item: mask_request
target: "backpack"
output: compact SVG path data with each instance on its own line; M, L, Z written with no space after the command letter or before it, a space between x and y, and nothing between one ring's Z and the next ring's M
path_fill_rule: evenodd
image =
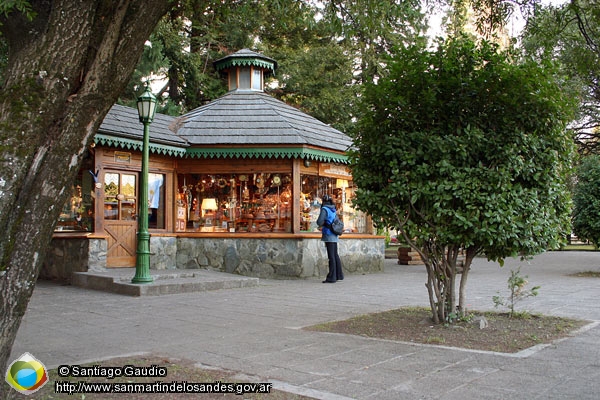
M334 213L334 218L332 222L330 223L326 222L324 225L332 231L335 235L340 236L342 235L344 228L344 224L339 218L337 214L327 208L328 215L331 215L330 212Z

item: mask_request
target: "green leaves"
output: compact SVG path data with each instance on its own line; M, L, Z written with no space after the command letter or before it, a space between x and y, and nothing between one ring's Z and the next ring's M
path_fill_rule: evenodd
M577 176L578 180L575 188L574 195L573 228L576 235L583 240L589 240L597 246L600 244L600 156L596 155L592 155L584 158L577 171Z
M476 246L493 259L500 259L520 253L532 254L557 244L559 236L568 228L569 204L565 182L573 150L565 126L572 116L573 104L559 88L552 66L540 66L531 62L514 63L512 54L499 52L495 46L485 43L478 45L462 37L441 44L437 50L429 51L415 46L399 52L390 64L390 74L366 89L364 99L365 117L359 121L355 145L360 156L352 158L353 176L358 187L372 189L367 193L360 190L355 200L358 207L373 214L374 218L398 229L398 221L404 221L406 210L411 210L401 230L421 241L433 240L440 245ZM382 184L380 176L390 180L388 184ZM385 204L373 207L378 201Z
M582 153L598 153L597 131L593 127L598 125L600 116L598 112L598 106L600 102L600 82L598 78L600 71L600 48L597 42L600 32L600 15L597 1L582 0L565 2L558 6L548 5L544 7L538 7L535 13L528 22L523 38L523 46L531 57L538 58L550 58L559 63L562 74L562 85L572 92L571 97L579 100L579 116L573 125L573 129L579 134L574 137ZM550 104L553 98L548 97Z
M12 12L18 12L24 15L30 22L37 14L34 12L30 3L28 0L5 0L0 2L0 14L7 18Z

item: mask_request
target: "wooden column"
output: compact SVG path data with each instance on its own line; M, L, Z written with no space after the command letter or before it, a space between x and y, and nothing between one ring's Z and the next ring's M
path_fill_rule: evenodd
M299 202L301 194L301 181L300 166L303 161L300 159L296 159L293 161L292 180L293 183L292 188L292 210L291 208L292 215L292 233L300 233L301 229L300 211L300 207Z

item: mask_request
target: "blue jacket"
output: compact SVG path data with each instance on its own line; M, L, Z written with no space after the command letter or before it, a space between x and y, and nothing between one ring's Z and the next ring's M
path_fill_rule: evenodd
M323 225L327 222L328 224L332 223L335 217L336 209L334 205L325 204L327 205L322 205L321 210L319 216L317 220L317 225L322 228L322 236L321 241L328 242L338 242L338 236L333 233L329 228ZM324 209L327 208L328 210Z

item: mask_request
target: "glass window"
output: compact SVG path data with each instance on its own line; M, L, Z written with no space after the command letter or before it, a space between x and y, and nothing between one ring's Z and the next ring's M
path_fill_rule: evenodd
M235 70L230 70L229 75L228 73L229 79L229 90L233 90L237 89L237 76L235 72Z
M345 225L345 230L356 233L369 233L367 222L367 214L354 208L352 204L352 199L355 193L356 187L346 187L342 189L344 198L341 208L341 215Z
M119 178L119 174L114 173L105 173L104 192L104 219L113 220L118 220L118 203L117 196L119 192L120 187Z
M107 220L136 220L138 211L137 208L137 174L117 172L106 172L104 178L104 218ZM148 228L159 229L165 229L165 175L161 174L148 173Z
M244 68L239 68L239 88L242 89L250 89L251 87L251 79L250 74L251 70L250 67L242 67Z
M114 172L106 172L104 179L104 219L111 220L134 220L137 214L136 207L136 192L137 188L136 184L137 174L130 174Z
M137 175L127 174L121 174L121 190L117 197L120 202L120 220L128 220L133 219L137 213L136 204L136 185Z
M253 69L252 82L252 89L257 90L261 90L262 86L261 81L262 73L260 69Z
M333 179L331 178L314 175L301 175L301 182L300 206L301 214L301 231L318 232L318 227L316 222L319 215L322 200L321 199L324 194L329 194L333 196L332 185Z
M345 226L345 230L349 233L367 233L367 215L361 211L355 210L352 204L355 189L352 184L351 180L312 175L301 175L301 193L300 198L301 226L301 230L311 232L319 231L316 222L319 215L322 202L322 195L329 194L335 202L338 214L343 221Z
M254 174L227 174L205 175L183 174L178 176L178 181L180 185L178 206L185 208L186 226L188 230L212 232L291 232L292 203L291 198L292 184L291 175L283 174L258 173Z
M292 198L292 174L262 173L246 174L179 174L177 178L179 189L176 214L178 230L205 232L292 232L292 212L300 212L300 231L309 232L320 232L316 223L319 216L323 194L329 194L334 199L338 213L343 220L347 233L368 233L367 215L354 209L352 203L355 189L351 180L332 177L306 174L301 175L299 198Z
M70 187L71 195L65 204L64 204L55 229L57 231L93 231L94 229L94 180L92 175L86 170L82 169L76 178L75 183Z
M165 229L165 187L164 189L165 176L162 174L149 173L148 178L148 206L149 222L148 227L155 229Z

